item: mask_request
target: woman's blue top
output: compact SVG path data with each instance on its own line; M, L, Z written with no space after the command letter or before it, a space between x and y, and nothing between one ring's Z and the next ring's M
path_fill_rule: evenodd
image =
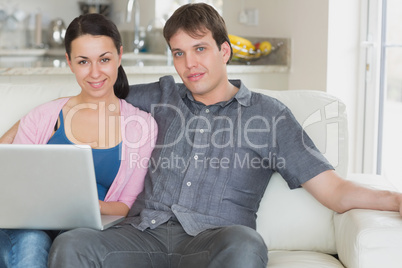
M99 200L104 200L105 196L116 176L120 167L120 153L121 143L114 147L106 149L92 149L95 173ZM48 144L73 144L67 137L65 133L63 115L62 110L59 115L60 119L60 126L53 135L48 142Z

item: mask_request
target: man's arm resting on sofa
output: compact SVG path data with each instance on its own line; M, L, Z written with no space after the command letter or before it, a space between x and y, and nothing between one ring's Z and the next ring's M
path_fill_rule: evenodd
M19 121L11 127L1 138L0 136L0 145L1 143L6 144L11 144L13 141L15 137L18 130L19 122Z
M349 210L358 208L363 209L369 209L387 211L398 211L402 217L402 193L390 191L373 189L365 187L359 184L340 178L334 171L330 170L322 173L313 178L302 185L310 193L320 202L327 207L339 213L345 212Z

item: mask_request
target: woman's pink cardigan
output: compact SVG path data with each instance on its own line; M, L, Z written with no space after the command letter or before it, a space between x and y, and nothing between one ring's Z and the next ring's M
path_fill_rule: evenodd
M153 117L149 114L129 104L124 100L120 100L120 108L122 141L121 164L117 174L106 196L104 201L118 201L126 204L130 208L136 199L139 193L143 190L144 180L153 148L154 148L157 135L157 125ZM66 104L69 98L63 98L43 104L35 108L21 119L18 131L13 143L18 144L46 144L50 138L62 107Z

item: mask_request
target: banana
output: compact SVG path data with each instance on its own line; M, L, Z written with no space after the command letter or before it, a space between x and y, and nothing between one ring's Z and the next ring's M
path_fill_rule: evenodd
M233 55L236 57L242 58L246 58L250 57L251 54L255 52L255 47L252 42L247 39L237 36L229 34L229 39L232 46L233 51Z

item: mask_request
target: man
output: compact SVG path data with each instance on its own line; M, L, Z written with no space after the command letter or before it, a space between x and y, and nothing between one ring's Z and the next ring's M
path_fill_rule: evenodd
M189 4L179 8L167 22L164 28L164 36L171 49L176 70L184 84L176 84L171 77L164 77L154 84L132 86L127 100L137 106L152 113L158 124L158 142L152 155L144 189L135 202L126 221L120 225L102 232L88 229L78 229L61 234L53 244L49 259L49 267L257 267L266 267L268 261L266 245L255 229L255 219L258 205L273 172L280 172L291 188L302 186L327 207L341 213L354 208L363 208L398 211L402 210L402 194L371 190L357 186L340 178L325 158L305 150L306 144L318 152L311 141L302 137L302 129L285 105L269 97L250 92L240 81L228 81L226 67L232 53L224 21L213 8L205 4ZM237 161L246 161L252 159L266 159L270 155L282 159L287 165L280 166L260 165L239 166Z

